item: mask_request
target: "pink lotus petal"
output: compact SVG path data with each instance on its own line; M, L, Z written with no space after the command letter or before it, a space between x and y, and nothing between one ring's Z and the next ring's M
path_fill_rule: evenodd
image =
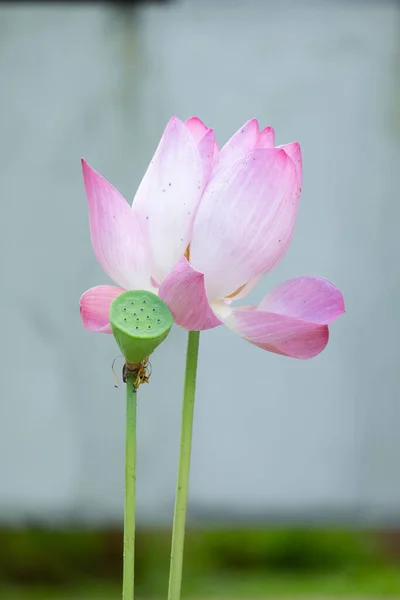
M185 121L185 124L193 136L198 145L202 139L209 130L205 124L197 117L191 117Z
M306 276L302 276L287 281L274 288L270 293L265 296L258 306L259 310L263 310L304 320L311 323L320 324L329 324L343 314L345 310L344 300L342 294L339 289L330 282L322 278Z
M289 244L294 226L298 205L296 175L293 162L282 149L256 149L223 171L218 171L212 178L205 191L194 222L191 246L191 263L196 270L204 273L207 293L210 300L220 299L233 293L240 287L251 279L268 271L282 258Z
M199 153L203 164L204 176L204 188L210 178L214 161L214 155L218 153L219 149L215 139L213 130L205 126L203 122L197 117L192 117L184 123L189 130L196 142Z
M256 147L259 135L258 128L258 123L256 119L252 119L247 122L228 140L219 153L216 158L215 171L223 170L228 167L237 160L243 157Z
M284 150L287 154L293 161L296 169L297 180L298 186L298 193L300 194L302 186L302 158L300 145L296 141L291 143L287 144L277 147Z
M265 128L259 133L257 145L258 148L273 148L275 144L275 133L273 128L269 126Z
M200 273L194 270L184 256L166 278L159 289L159 296L168 306L177 324L186 329L197 331L213 328L223 323L215 316L211 308L206 295L204 284L204 276Z
M90 229L93 248L96 256L104 271L119 285L125 288L148 289L151 269L151 256L149 250L148 241L145 231L145 226L133 212L129 205L117 190L113 186L82 159L82 165L84 180L89 207Z
M154 289L154 290L158 290L160 286L160 285L151 275L150 280L150 281ZM155 291L154 293L156 293Z
M202 158L205 174L205 184L208 180L212 169L214 156L216 156L220 151L218 145L215 140L213 130L206 127L204 123L197 117L193 117L184 122L186 126L189 129L197 143L200 154Z
M84 293L80 299L80 313L84 327L88 330L97 332L110 333L112 332L109 321L110 305L115 298L125 291L124 289L108 285L104 285L91 288Z
M210 178L212 173L215 153L217 151L217 147L215 141L213 129L209 129L205 136L203 137L198 146L198 150L202 160L204 176L203 191Z
M248 310L237 309L232 311L231 315L224 320L225 324L231 329L252 343L265 350L275 353L301 359L306 359L314 357L326 347L329 337L328 325L318 325L299 319L255 309Z
M140 185L133 203L133 209L148 225L151 244L156 269L151 273L157 281L162 281L167 274L184 254L190 240L194 215L203 190L204 178L202 161L194 138L187 127L175 117L168 123L154 156Z

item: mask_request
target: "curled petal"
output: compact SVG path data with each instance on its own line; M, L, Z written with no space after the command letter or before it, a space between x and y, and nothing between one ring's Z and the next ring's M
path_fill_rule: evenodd
M326 347L329 337L328 325L317 325L300 319L268 312L253 308L251 309L234 309L224 321L229 328L260 348L274 353L301 359L306 359L314 357Z
M184 256L167 277L161 285L159 289L159 296L168 306L177 324L187 330L199 331L216 327L222 323L216 316L212 310L208 301L204 285L204 275L194 270Z
M273 148L275 144L275 133L273 128L269 126L265 128L259 133L257 145L258 148Z
M211 174L214 158L220 151L215 139L213 130L206 127L206 125L197 117L193 117L185 121L185 124L193 136L198 145L198 149L203 163L205 180L203 184L206 184Z
M256 119L251 119L242 126L225 144L217 156L216 162L214 170L216 171L223 170L239 159L244 157L248 153L256 147L259 135L258 128L258 123Z
M294 142L287 144L278 147L283 149L286 153L292 160L295 166L297 179L298 189L298 193L299 195L302 187L302 159L301 150L300 146L298 142Z
M125 288L132 288L147 289L149 285L149 278L151 270L151 260L145 226L133 212L131 208L122 196L109 182L82 160L83 176L89 208L90 228L92 243L95 254L104 271L119 285Z
M198 145L202 139L209 130L205 124L197 117L191 117L185 121L185 125L189 130L194 138Z
M344 300L342 294L339 289L330 282L322 278L306 276L301 276L287 281L274 288L260 303L258 307L261 310L280 314L300 319L315 324L329 324L343 314L345 310Z
M294 226L298 203L296 174L293 162L283 150L275 149L256 149L234 163L229 167L214 174L205 191L194 222L191 246L191 263L195 269L205 274L205 280L208 297L213 300L228 296L251 279L268 271L282 258L290 242Z
M80 313L83 324L86 329L94 332L111 333L112 331L109 321L110 305L115 298L125 291L124 289L112 286L104 285L91 288L84 293L80 299Z
M203 190L204 180L203 165L195 139L187 127L175 117L168 123L158 147L137 192L133 205L134 213L139 215L146 223L148 227L152 251L156 267L151 274L158 281L162 281L184 253L190 241L194 215Z

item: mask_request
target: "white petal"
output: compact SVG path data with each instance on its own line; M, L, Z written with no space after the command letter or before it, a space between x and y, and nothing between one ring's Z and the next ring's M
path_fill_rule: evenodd
M158 147L138 190L133 203L133 209L148 225L151 247L156 268L152 275L160 283L183 255L190 241L194 215L203 190L204 182L204 169L195 138L180 120L174 117L167 126Z

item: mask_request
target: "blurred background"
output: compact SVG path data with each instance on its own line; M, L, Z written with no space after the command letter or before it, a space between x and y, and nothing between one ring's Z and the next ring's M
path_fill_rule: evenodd
M348 313L331 327L331 341L320 357L304 362L265 353L222 328L202 333L190 491L189 526L183 590L186 597L211 598L340 597L400 597L400 536L399 269L400 33L400 5L394 1L298 0L172 0L162 2L41 4L3 3L0 7L0 156L2 323L0 373L0 598L107 599L120 598L124 461L124 388L116 389L111 364L119 353L113 337L91 334L82 328L77 301L88 287L109 282L94 258L89 236L87 208L80 167L81 155L131 200L169 118L176 113L182 120L196 114L214 129L221 145L250 117L275 127L278 144L299 140L303 149L304 185L295 235L286 259L251 294L256 302L275 284L303 273L330 278L344 293ZM137 582L139 597L165 598L176 473L186 334L177 327L152 358L152 383L139 389Z

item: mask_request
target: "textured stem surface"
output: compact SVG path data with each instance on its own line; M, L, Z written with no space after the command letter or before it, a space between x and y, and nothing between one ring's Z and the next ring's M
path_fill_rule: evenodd
M135 545L135 501L136 479L136 389L134 385L136 375L132 375L127 378L126 387L126 452L125 475L125 496L124 519L124 537L123 560L123 591L122 596L123 600L133 600L134 596L134 567Z
M174 515L171 552L170 574L168 596L168 600L179 600L181 592L182 570L188 493L191 449L196 379L200 331L191 331L188 335L188 340L182 416L181 431L179 464L176 493Z

